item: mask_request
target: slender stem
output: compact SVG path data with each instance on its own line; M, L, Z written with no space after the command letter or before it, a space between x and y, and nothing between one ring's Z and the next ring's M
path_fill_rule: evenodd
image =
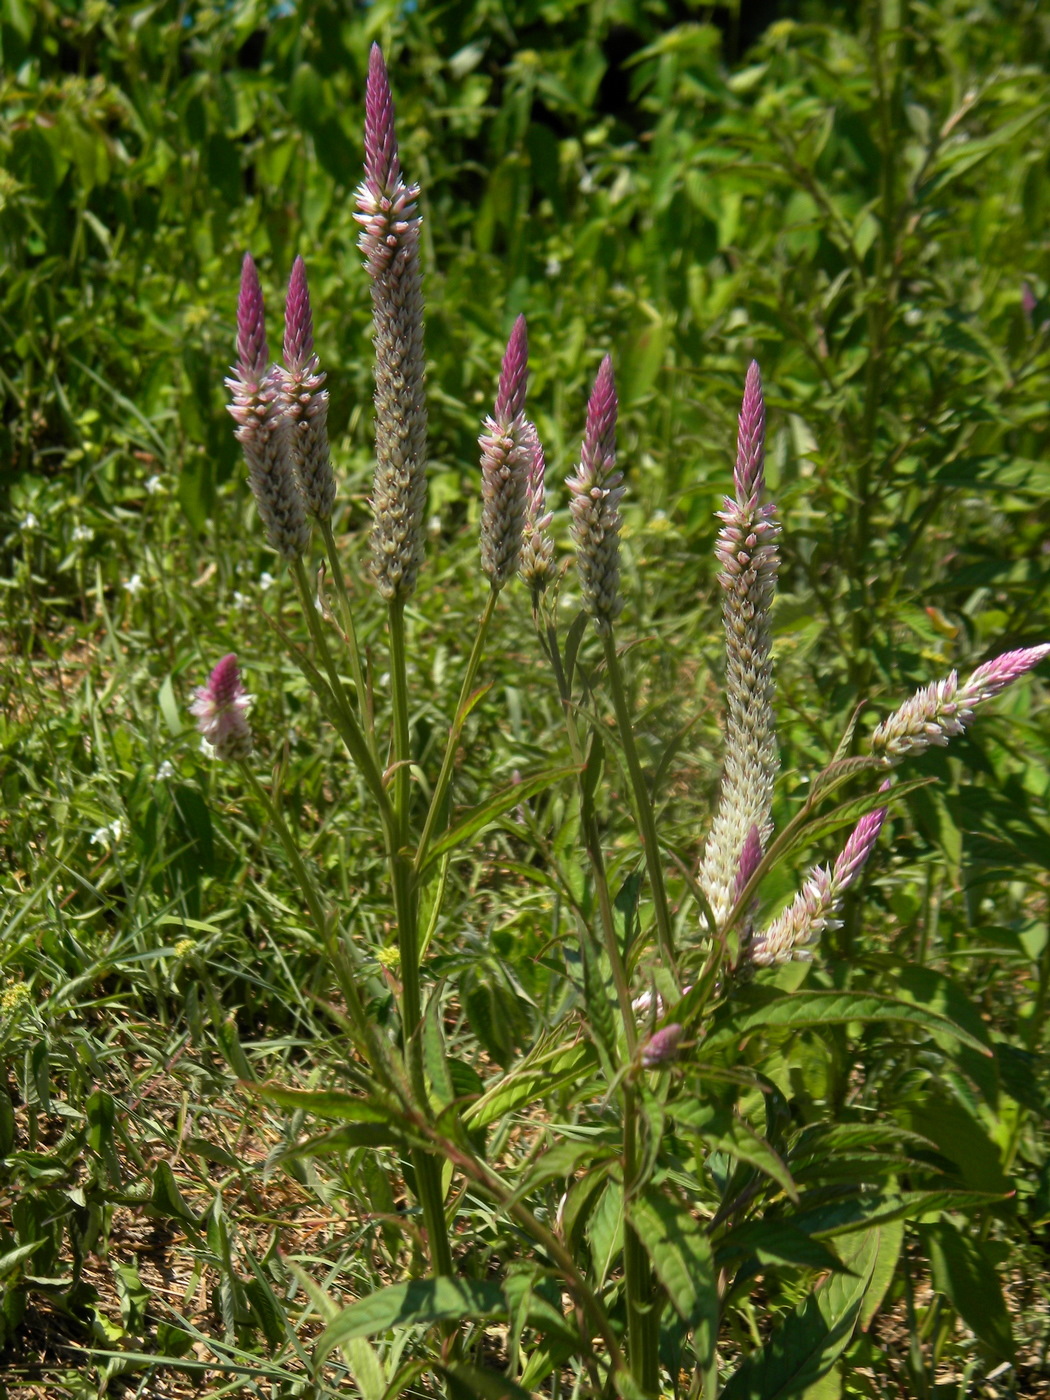
M652 1306L652 1276L650 1262L644 1246L633 1227L624 1221L624 1271L628 1326L628 1355L634 1377L644 1391L657 1393L659 1382L658 1333L654 1325L659 1318ZM637 1124L638 1120L634 1091L625 1080L622 1089L624 1112L624 1201L626 1205L638 1184Z
M567 735L574 764L580 771L579 781L581 817L585 845L594 876L604 943L612 971L629 1057L633 1057L638 1039L629 985L616 931L612 900L609 889L597 819L583 776L585 758L567 678L561 660L557 636L553 626L548 626L545 649L550 660L561 699Z
M331 718L379 806L380 815L388 831L393 816L384 787L381 773L359 722L348 703L345 690L329 650L323 627L317 613L302 561L296 559L293 569L309 631L328 677L331 706ZM309 674L301 659L296 657L305 674ZM322 678L317 674L314 684L323 684ZM325 704L325 694L319 697Z
M375 757L374 719L370 702L370 694L366 687L364 672L352 609L330 520L320 521L320 526L340 608L342 622L348 648L351 670L364 729Z
M593 797L583 773L584 757L567 676L562 665L557 635L552 624L548 626L545 646L559 690L571 753L580 771L579 781L582 825L585 843L593 871L606 950L613 975L630 1062L634 1059L637 1043L637 1028L626 971L617 936ZM628 1353L633 1376L645 1391L656 1392L659 1383L657 1315L651 1308L652 1278L648 1256L633 1227L625 1220L623 1232L624 1270L628 1325ZM637 1185L638 1169L637 1135L638 1113L635 1093L625 1075L619 1086L623 1113L624 1202Z
M395 771L394 786L394 819L388 853L398 933L400 973L402 991L400 1007L403 1049L412 1088L421 1110L425 1111L428 1101L420 1035L422 1012L419 957L418 910L411 854L409 850L411 789L407 672L404 624L404 601L393 599L388 612ZM412 1152L417 1188L427 1233L434 1274L452 1274L452 1257L441 1187L441 1165L422 1149Z
M641 832L645 857L654 903L654 912L661 951L671 971L675 969L674 939L652 804L639 758L620 665L611 628L602 632L609 681L620 738L625 756L634 799L635 813Z
M468 712L468 705L483 653L486 637L500 591L494 588L490 592L480 620L461 685L454 718L446 746L440 771L433 792L416 854L415 866L417 873L423 866L436 824L440 817L452 775L457 747Z
M463 1144L446 1138L428 1124L420 1124L421 1129L430 1137L438 1151L481 1187L510 1214L547 1253L561 1271L568 1288L577 1300L596 1333L601 1336L608 1350L612 1370L622 1372L627 1369L615 1334L603 1307L578 1267L572 1253L552 1231L538 1219L482 1158L478 1157Z

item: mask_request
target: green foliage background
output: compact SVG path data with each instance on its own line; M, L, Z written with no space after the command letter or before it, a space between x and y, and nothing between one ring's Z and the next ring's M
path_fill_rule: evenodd
M1 835L8 863L1 1051L13 1108L4 1125L4 1338L21 1355L27 1298L73 1336L154 1354L178 1351L193 1327L148 1314L136 1268L103 1286L80 1267L136 1192L179 1221L178 1187L157 1166L190 1136L183 1169L212 1215L195 1268L251 1280L212 1178L240 1196L253 1188L231 1149L254 1113L232 1094L235 1077L329 1074L331 1028L312 997L331 991L280 858L259 840L238 788L199 756L184 720L188 690L227 649L247 664L265 761L285 763L288 804L368 956L377 1017L391 1015L381 973L383 874L364 806L297 681L274 660L266 620L291 601L257 529L223 400L240 256L249 247L261 266L273 324L294 255L307 258L342 496L348 568L378 646L361 560L370 470L370 305L352 218L368 46L382 42L396 94L403 167L422 184L433 458L427 575L412 617L418 761L427 768L447 733L463 645L485 593L476 563L477 433L514 315L529 317L532 405L547 453L562 544L567 538L561 482L577 452L587 392L602 353L613 353L621 398L620 457L628 482L625 583L641 739L662 782L662 829L690 868L702 843L718 777L719 606L710 557L746 362L758 358L767 388L769 479L786 528L777 630L782 824L863 701L884 709L947 670L1050 637L1047 376L1050 359L1050 20L1037 0L783 5L766 15L654 0L195 5L5 0L0 5L0 550L3 560ZM1042 1037L1050 970L1047 905L1049 729L1034 685L1008 694L963 743L916 766L939 782L912 794L868 888L809 976L809 985L907 989L920 1005L952 1006L1004 1050L990 1079L945 1064L937 1044L839 1032L778 1042L772 1074L801 1126L856 1102L930 1135L966 1186L1015 1196L966 1224L977 1254L936 1214L913 1221L889 1297L908 1315L908 1342L862 1340L839 1368L849 1393L864 1394L864 1367L930 1394L940 1360L977 1371L1011 1349L958 1282L1008 1278L1016 1331L1034 1356L1045 1343L1045 1233L1050 1207ZM440 930L437 975L458 1001L463 1054L512 1065L566 998L559 899L506 873L535 854L536 830L496 831L452 877L459 903ZM556 702L539 673L525 600L504 606L489 701L474 720L456 785L462 801L561 750ZM217 1335L250 1351L278 1387L291 1343L258 1297L229 1284ZM325 1174L297 1167L303 1191L393 1205L390 1181L360 1152ZM370 1269L337 1232L322 1257L353 1292ZM729 1345L747 1353L767 1327L742 1294ZM77 1367L50 1337L46 1360L75 1387ZM172 1119L150 1095L171 1080L184 1106ZM769 1287L768 1316L793 1308L792 1283ZM281 1142L301 1126L274 1110L265 1131ZM782 870L768 899L786 898L800 872ZM607 813L612 850L625 834L614 802Z

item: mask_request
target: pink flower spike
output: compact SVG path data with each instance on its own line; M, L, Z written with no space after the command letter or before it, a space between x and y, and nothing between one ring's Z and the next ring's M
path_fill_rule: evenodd
M615 434L618 406L611 356L607 354L602 360L589 401L582 452L581 477L585 472L596 477L602 476L614 466L616 445Z
M243 261L237 311L237 333L236 346L238 361L236 371L243 384L254 389L264 384L269 372L269 353L265 329L264 302L257 270L250 253L245 252Z
M675 1058L684 1032L683 1025L676 1023L672 1023L653 1033L641 1050L641 1063L646 1068L657 1067Z
M973 705L995 696L1015 679L1038 664L1050 654L1050 644L1044 644L1029 648L1024 648L1004 653L977 668L961 688L959 695L960 702L967 705Z
M216 757L229 761L245 760L252 753L253 739L246 712L253 698L245 692L240 676L236 655L231 653L224 656L213 669L206 685L195 690L190 710L197 720L197 726L204 738L214 749Z
M738 421L738 443L734 482L738 502L742 505L756 505L764 487L764 455L765 411L760 372L757 362L752 360L747 371L744 394Z
M763 855L762 834L757 824L752 824L741 851L736 876L734 900L739 898L761 861Z
M297 256L294 262L289 282L286 301L283 352L285 367L291 373L296 374L305 368L313 352L313 331L311 307L305 265L301 256Z
M527 383L528 355L527 325L524 315L519 315L514 324L503 359L494 412L495 421L501 425L509 424L525 407Z
M398 183L401 175L395 128L395 111L384 58L378 43L373 43L370 53L365 100L365 179L376 196L390 195Z
M833 883L837 895L841 895L856 879L869 857L879 836L889 808L880 807L867 814L858 821L836 861L833 870ZM889 785L888 781L882 784L880 790L885 790Z

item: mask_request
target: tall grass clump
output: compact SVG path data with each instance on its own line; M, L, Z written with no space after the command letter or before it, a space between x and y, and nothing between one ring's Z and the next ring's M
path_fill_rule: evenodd
M333 980L327 1011L344 1036L339 1080L322 1085L254 1084L258 1102L335 1125L288 1143L270 1163L312 1162L365 1149L380 1154L403 1208L362 1200L395 1234L376 1288L346 1303L293 1270L326 1325L301 1358L320 1386L345 1364L364 1393L395 1395L417 1383L480 1397L548 1393L762 1397L815 1393L865 1335L896 1278L911 1279L905 1227L928 1243L946 1296L992 1352L1013 1346L987 1239L1004 1196L953 1171L936 1131L860 1099L860 1069L799 1122L786 1109L794 1045L824 1044L843 1055L849 1028L906 1039L945 1078L978 1074L995 1052L981 1025L919 976L897 990L873 987L837 936L892 815L930 779L898 776L904 761L963 735L982 706L1050 655L1050 643L1033 640L921 688L864 736L859 711L791 817L778 823L774 606L785 532L765 486L766 400L758 364L743 365L736 463L715 546L725 648L724 754L717 803L687 860L661 830L667 764L653 764L624 612L629 590L621 553L625 500L616 376L608 354L597 365L577 455L562 492L551 484L529 394L526 319L513 321L493 405L479 432L480 570L489 588L473 636L462 638L459 697L434 756L418 742L427 684L414 599L427 585L428 404L419 188L402 171L386 65L373 46L366 81L364 169L355 215L372 299L375 427L368 592L346 571L331 521L338 510L305 265L296 259L287 295L283 363L270 365L261 284L250 255L243 260L230 405L264 536L299 599L307 642L273 622L272 643L299 673L345 752L327 781L358 806L384 858L382 942L362 938L290 819L280 777L259 772L271 736L253 733L240 666L253 673L259 658L224 655L192 707L216 758L236 767L260 829L279 844ZM502 827L521 838L500 860L506 873L549 891L557 911L538 962L532 1035L520 1054L499 1023L513 1001L475 995L486 953L448 928L483 892L457 893L458 867L486 834ZM510 609L530 612L536 637L520 683L546 667L566 745L563 759L463 797L457 771L474 721L502 710L485 677L492 635ZM791 866L806 849L833 836L839 852L791 888ZM559 529L567 506L574 571L559 559ZM965 1288L976 1277L991 1299L982 1322ZM631 822L610 842L608 810L620 804ZM828 964L829 975L807 982L805 963Z

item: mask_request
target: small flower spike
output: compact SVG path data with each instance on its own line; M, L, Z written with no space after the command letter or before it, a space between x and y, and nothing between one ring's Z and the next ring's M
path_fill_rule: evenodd
M641 1062L644 1068L654 1068L674 1060L684 1033L683 1025L676 1023L671 1023L651 1035L641 1050Z
M533 441L535 433L524 414L527 379L527 330L524 316L518 316L505 353L493 415L486 418L480 438L482 483L482 509L480 533L482 568L495 590L501 589L517 570L521 554L530 473L533 463Z
M619 572L619 532L622 521L617 507L624 493L621 473L615 470L615 434L618 404L611 360L607 354L601 364L589 402L580 463L567 482L571 495L572 537L576 548L577 564L584 607L601 632L608 632L622 608Z
M206 741L212 745L218 758L228 761L237 761L247 759L252 751L253 739L246 712L253 698L245 692L240 676L236 656L232 653L224 656L213 669L206 685L196 690L190 708L197 721L197 726Z
M976 706L995 696L1014 680L1050 655L1050 643L1007 652L980 666L960 688L955 670L946 678L921 689L875 729L871 739L872 750L885 766L891 766L932 746L946 746L952 738L962 733L972 723Z
M836 917L846 891L855 881L868 859L881 831L888 809L882 806L869 813L858 822L832 868L815 867L792 904L779 915L767 929L754 936L748 947L749 960L756 966L768 966L793 960L807 961L812 959L811 947L825 929L837 927L840 921Z
M771 804L778 763L773 711L771 611L779 565L776 540L780 531L773 504L760 504L764 489L764 448L765 410L758 364L750 363L739 419L737 460L734 476L735 498L725 498L716 550L723 593L723 617L726 640L726 750L719 805L700 868L700 882L720 927L736 902L739 872L746 848L760 859L772 831Z
M248 253L243 260L237 319L237 361L225 383L231 394L229 410L237 425L235 435L240 443L249 471L249 482L270 545L287 560L295 560L305 553L310 544L310 529L301 492L296 480L287 425L280 401L280 385L276 369L269 366L262 293L254 261Z
M525 515L519 574L522 580L529 588L535 601L544 592L554 576L554 541L548 532L553 515L546 510L545 459L543 449L534 425L526 422L526 442L531 457L526 486Z
M313 321L305 267L302 257L296 257L287 292L280 400L288 430L294 468L309 512L322 522L330 519L335 498L336 484L331 464L327 426L328 392L323 388L325 377L313 348Z
M424 387L423 304L418 243L421 220L417 210L419 186L405 184L401 172L394 122L394 109L385 65L378 45L372 45L366 91L365 140L365 177L358 189L356 221L362 226L358 241L372 284L375 359L376 457L373 491L372 570L379 593L389 601L411 597L424 555L424 517L426 501L427 418Z

